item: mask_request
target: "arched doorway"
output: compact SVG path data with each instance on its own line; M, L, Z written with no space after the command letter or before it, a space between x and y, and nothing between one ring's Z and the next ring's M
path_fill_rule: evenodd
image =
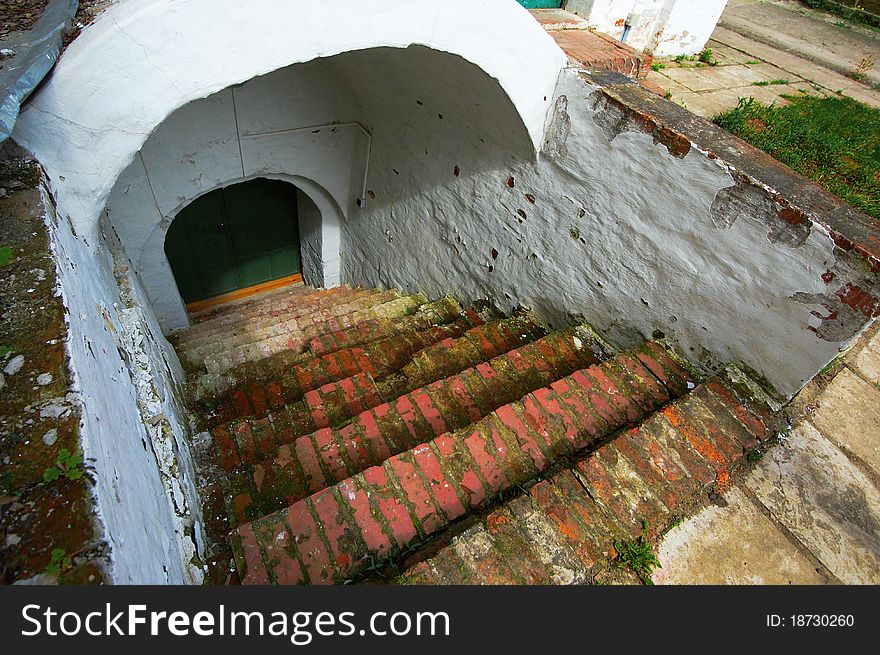
M168 230L165 240L165 251L180 293L187 306L272 283L292 282L301 279L300 242L296 187L284 181L258 178L214 190L200 197L180 211Z

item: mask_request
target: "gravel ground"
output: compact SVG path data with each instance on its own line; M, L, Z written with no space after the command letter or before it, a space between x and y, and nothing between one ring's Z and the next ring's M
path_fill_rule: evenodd
M25 31L31 29L47 4L49 0L0 0L0 39L5 38L11 31Z

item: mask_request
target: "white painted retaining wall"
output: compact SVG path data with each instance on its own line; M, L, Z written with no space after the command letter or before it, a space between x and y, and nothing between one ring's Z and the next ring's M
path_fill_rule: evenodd
M114 275L114 260L107 242L88 244L82 235L76 235L62 213L56 213L47 195L44 202L58 276L68 316L70 366L83 409L81 430L83 451L94 470L99 513L111 551L113 581L120 584L188 584L201 582L203 571L192 563L202 531L198 505L192 502L195 497L194 475L185 439L187 428L181 421L177 395L182 374L177 358L164 339L149 310L142 310L144 300L135 278L121 290ZM117 270L120 279L126 279L124 270Z

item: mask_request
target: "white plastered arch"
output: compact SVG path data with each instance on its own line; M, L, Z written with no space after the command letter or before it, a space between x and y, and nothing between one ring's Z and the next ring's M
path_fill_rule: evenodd
M314 231L318 243L307 242L302 235L303 261L303 276L305 281L315 286L330 287L338 285L341 273L339 256L341 231L344 215L339 205L328 191L314 181L302 176L285 173L260 173L219 183L210 188L201 190L185 200L165 219L156 224L145 241L137 261L132 262L160 324L166 332L172 332L189 327L188 315L164 249L167 232L180 211L198 198L211 191L258 178L280 180L295 186L298 191L301 229L305 218L318 221ZM317 216L309 217L303 216L304 205L308 203ZM309 257L306 249L311 249L313 257Z
M67 216L78 233L97 243L98 219L117 180L135 158L152 132L175 110L237 84L293 64L342 53L381 47L402 48L417 45L456 55L480 68L504 90L519 116L535 151L541 142L554 88L567 59L553 41L523 8L511 0L390 0L341 0L331 3L320 0L123 0L110 8L72 44L45 85L28 103L17 124L15 138L37 156L48 173L61 212Z

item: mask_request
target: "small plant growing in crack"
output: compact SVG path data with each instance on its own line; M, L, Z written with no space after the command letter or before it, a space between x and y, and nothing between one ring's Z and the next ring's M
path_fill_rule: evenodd
M68 555L64 549L56 548L52 550L50 562L46 566L43 571L45 574L52 575L69 570L72 566L72 558Z
M698 59L699 61L710 66L716 66L718 63L718 61L714 59L713 52L711 48L706 48L698 54Z
M662 568L660 563L653 551L652 545L647 537L648 525L647 521L643 521L642 528L642 534L635 540L626 542L620 541L614 541L614 547L618 554L615 565L619 568L629 568L647 585L652 585L651 574L655 568Z
M43 473L43 478L45 482L49 483L65 477L69 480L74 481L81 479L85 474L82 455L78 453L71 453L66 449L61 449L52 467L45 469Z
M874 67L875 59L873 55L869 53L864 56L856 66L852 72L851 70L850 77L855 80L859 81L863 80L867 72Z

